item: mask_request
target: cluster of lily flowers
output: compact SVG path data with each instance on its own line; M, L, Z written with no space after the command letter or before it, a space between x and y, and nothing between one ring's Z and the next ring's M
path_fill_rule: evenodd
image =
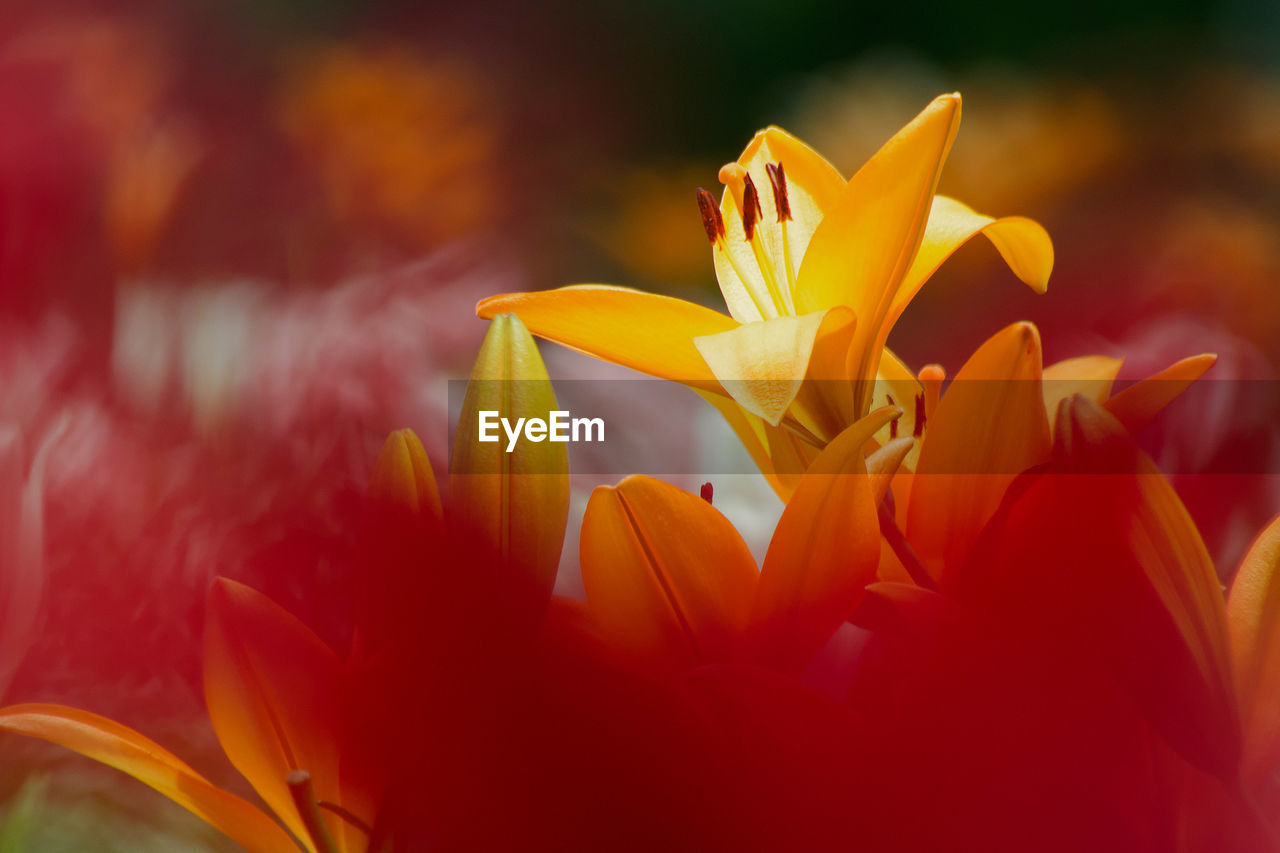
M363 562L351 644L340 654L262 593L225 578L214 583L205 612L204 685L210 721L226 754L267 809L217 787L173 754L129 727L81 709L30 703L0 709L0 729L53 741L137 777L256 853L460 849L1261 850L1275 847L1280 749L1280 518L1261 532L1225 591L1192 519L1134 437L1214 362L1194 355L1114 394L1120 361L1092 355L1044 366L1037 328L1018 322L989 337L950 380L937 364L912 370L885 346L892 327L931 274L962 244L983 233L1021 281L1043 292L1054 260L1048 234L1025 217L989 218L935 191L960 121L960 96L939 96L849 180L796 138L770 127L720 172L722 200L699 190L698 203L729 314L673 298L600 284L490 297L477 308L491 323L464 398L443 502L432 463L411 430L393 432L375 463L360 528ZM723 415L785 505L761 566L705 486L699 495L639 474L593 492L582 520L579 553L585 601L553 595L570 504L568 455L563 444L523 442L512 450L474 440L478 411L544 418L556 397L532 335L693 388Z

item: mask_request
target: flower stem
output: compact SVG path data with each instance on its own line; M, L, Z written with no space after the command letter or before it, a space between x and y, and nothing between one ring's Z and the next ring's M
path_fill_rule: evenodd
M338 849L321 816L309 773L303 770L293 770L286 776L286 782L305 828L318 853L338 853Z

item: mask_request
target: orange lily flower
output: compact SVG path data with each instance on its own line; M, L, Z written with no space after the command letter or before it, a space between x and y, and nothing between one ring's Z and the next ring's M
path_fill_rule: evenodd
M705 191L699 191L699 203L730 317L689 302L613 286L577 285L552 291L495 296L478 304L480 317L516 312L534 333L600 358L692 386L713 402L728 419L780 494L789 497L792 480L829 440L870 411L888 334L903 310L937 267L961 245L981 232L991 240L1018 277L1038 291L1045 290L1053 260L1052 244L1041 226L1020 216L992 219L934 191L960 121L960 95L938 97L847 182L820 155L777 127L759 132L737 161L720 169L725 188L719 207Z
M864 460L863 449L872 434L901 411L885 406L852 425L821 451L806 473L778 523L761 571L736 530L708 501L644 475L628 477L615 487L599 486L590 498L583 520L580 554L590 634L643 659L678 668L710 663L752 660L785 670L800 670L858 605L878 565L880 534L876 508L911 441L899 441Z
M250 588L222 577L215 581L208 600L204 658L205 700L216 735L228 758L255 789L271 813L217 787L165 749L134 730L87 711L50 704L22 704L0 709L0 729L53 742L130 774L203 819L253 853L281 853L301 848L312 853L361 853L395 843L404 803L385 799L403 772L379 725L403 726L390 737L412 756L424 713L411 716L401 702L423 698L403 685L421 646L397 650L397 642L418 639L424 612L464 611L447 622L451 628L470 618L487 627L484 606L509 600L502 617L544 609L553 583L568 504L567 460L563 447L527 443L511 454L458 446L447 520L426 452L413 432L401 429L388 438L376 462L370 486L370 575L357 609L358 643L349 666L295 617ZM480 352L464 404L460 432L465 432L481 406L517 416L555 409L555 400L532 338L513 316L494 321ZM422 558L451 551L468 556L474 578L423 585L424 575L436 578L462 564L447 558L423 573ZM440 591L473 597L431 600ZM510 594L492 589L494 580L508 583Z
M284 853L302 848L313 853L366 849L361 843L349 847L343 819L349 799L338 775L341 730L334 716L340 707L341 662L305 625L258 593L233 581L217 580L208 600L205 642L205 688L210 717L221 744L234 765L243 773L284 827L254 805L218 787L162 747L136 731L88 711L50 704L22 704L0 710L0 729L51 741L130 774L201 818L253 853ZM357 821L372 822L371 814L356 815Z

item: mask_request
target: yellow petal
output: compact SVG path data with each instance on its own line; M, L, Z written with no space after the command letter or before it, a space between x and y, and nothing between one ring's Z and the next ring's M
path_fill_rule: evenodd
M733 318L691 302L620 287L601 285L577 285L548 291L499 295L482 300L477 306L477 315L488 320L504 313L516 314L532 333L584 353L661 378L718 391L718 383L692 343L694 338L727 331L739 325Z
M634 475L623 480L617 487L599 487L593 492L584 515L580 546L583 583L596 626L621 646L641 655L691 663L728 660L735 654L749 612L757 576L754 559L731 523L707 501L661 481Z
M1123 360L1099 355L1091 355L1059 361L1045 368L1043 374L1043 393L1046 411L1052 425L1060 401L1080 393L1102 405L1110 395L1112 386L1123 364Z
M1231 587L1227 609L1244 732L1244 776L1250 784L1257 786L1269 776L1280 759L1280 517L1276 517L1258 536L1241 563Z
M761 573L752 612L752 624L762 659L790 671L804 666L854 610L867 584L874 580L880 552L880 536L873 484L863 459L863 447L873 434L900 411L886 406L849 427L820 453L801 479L776 528Z
M829 312L817 312L800 317L781 317L742 325L733 330L694 339L695 346L726 392L747 411L777 427L801 388L820 329ZM849 322L847 315L832 319L842 327Z
M927 569L938 580L946 570L959 564L1000 502L1008 485L1018 473L1047 459L1050 448L1050 435L1041 390L1042 356L1039 336L1034 326L1019 322L990 337L967 361L941 399L922 446L911 493L905 533Z
M520 436L513 447L504 427L497 426L487 434L497 440L481 442L480 413L491 412L515 425L520 418L550 420L550 413L558 409L553 390L533 339L515 315L503 314L493 320L476 361L461 409L451 463L450 494L450 528L498 561L509 582L522 586L527 582L545 604L553 586L562 547L569 500L567 444Z
M1104 405L1132 434L1138 433L1161 411L1181 394L1216 362L1216 354L1202 354L1183 359L1111 397Z
M0 729L54 743L129 774L188 810L252 853L296 853L297 847L285 831L262 811L244 800L214 786L175 756L139 733L104 717L74 708L47 704L23 704L0 709Z
M434 475L425 450L418 437L409 428L391 432L376 460L370 482L369 491L371 499L380 505L397 508L415 517L420 517L439 522L442 518L442 508Z
M895 297L921 243L940 172L958 128L960 117L960 95L940 96L887 143L850 181L813 235L799 272L795 301L798 314L844 305L853 309L859 323L849 361L851 375L860 382L857 398L859 412L867 410L887 329L883 327Z
M978 234L985 234L1018 278L1039 293L1045 292L1053 265L1054 255L1052 243L1046 230L1033 220L1017 216L994 218L977 213L962 203L946 196L936 195L933 200L923 240L908 272L898 290L890 314L890 322L899 316L927 279L961 246Z
M285 779L292 770L310 772L318 800L341 804L338 744L343 736L340 662L331 650L299 620L255 590L220 577L211 588L206 614L204 668L206 702L215 733L229 759L288 828L299 838L308 837ZM343 824L334 816L325 817L331 834L340 838Z
M756 186L762 214L755 229L783 304L776 305L752 247L746 241L741 212L742 186L726 186L720 207L726 231L725 240L712 248L718 281L732 317L746 323L795 312L791 287L812 236L828 207L832 206L846 184L840 173L815 151L780 128L772 127L757 133L738 160ZM783 167L790 219L780 223L775 192L766 166L780 163Z

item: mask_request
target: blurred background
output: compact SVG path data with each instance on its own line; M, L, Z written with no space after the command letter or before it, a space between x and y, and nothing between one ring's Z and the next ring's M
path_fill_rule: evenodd
M204 723L198 671L203 595L212 576L226 573L259 587L345 649L344 606L356 570L351 521L378 445L391 428L414 426L443 473L447 432L443 379L465 377L485 326L472 316L475 299L497 292L593 281L625 284L721 305L693 197L762 125L779 124L808 141L848 176L938 92L962 91L965 117L940 188L985 213L1036 217L1054 236L1058 262L1046 297L1021 287L983 240L964 248L930 283L889 342L913 366L939 361L953 373L983 338L1018 318L1040 325L1048 361L1093 352L1124 356L1130 379L1197 352L1218 352L1211 396L1170 412L1153 439L1227 578L1253 532L1280 509L1280 397L1274 384L1280 356L1280 5L1264 1L944 5L698 0L453 4L300 0L0 4L0 514L0 614L0 690L6 701L60 701L108 714L161 741L212 778L243 791ZM158 795L52 748L0 738L0 851L233 849ZM685 450L670 414L636 405L648 433ZM546 348L552 375L609 376L580 357Z

